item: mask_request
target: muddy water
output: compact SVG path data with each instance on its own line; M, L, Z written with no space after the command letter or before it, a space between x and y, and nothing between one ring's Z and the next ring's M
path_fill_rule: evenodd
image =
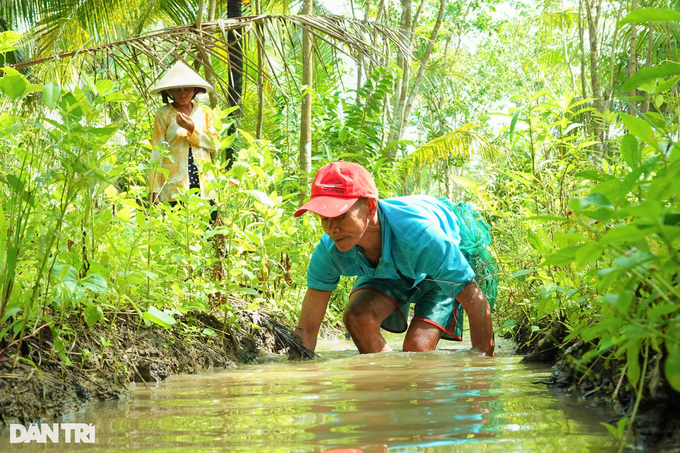
M283 358L264 358L264 363L192 375L174 376L153 386L150 391L138 385L129 399L100 404L57 421L63 423L94 423L96 428L96 444L51 444L45 445L9 444L9 430L5 428L0 439L0 447L10 447L11 451L178 451L279 452L321 452L329 450L375 452L493 452L534 451L538 452L615 451L614 443L599 422L611 420L612 414L592 403L546 390L545 386L536 382L547 378L549 371L546 367L520 364L520 358L509 354L510 348L501 348L497 357L487 358L466 350L470 345L447 343L437 351L417 354L399 353L358 355L349 341L320 344L322 358L306 363L291 363ZM389 340L399 347L399 338Z

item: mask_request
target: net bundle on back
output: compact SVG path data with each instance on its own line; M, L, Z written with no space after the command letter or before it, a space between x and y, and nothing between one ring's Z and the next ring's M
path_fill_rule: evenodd
M480 213L474 210L469 204L461 202L454 203L444 197L438 199L449 208L456 216L460 230L461 241L459 248L476 274L476 281L488 300L491 309L493 312L498 290L498 264L488 248L491 244L492 240L488 225Z

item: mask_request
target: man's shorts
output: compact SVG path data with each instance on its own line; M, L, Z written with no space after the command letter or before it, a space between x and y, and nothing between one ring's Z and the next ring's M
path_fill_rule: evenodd
M463 314L464 310L460 304L453 296L453 290L446 292L434 281L422 281L413 288L409 288L400 280L375 279L367 277L357 277L352 293L359 290L371 290L379 293L390 299L398 309L382 322L381 327L389 332L402 333L407 330L410 305L414 304L414 319L418 319L439 327L442 332L441 339L462 341Z

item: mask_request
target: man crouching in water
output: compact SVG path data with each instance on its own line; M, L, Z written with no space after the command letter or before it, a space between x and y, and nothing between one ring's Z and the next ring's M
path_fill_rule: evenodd
M406 331L410 304L414 303L414 315L403 343L403 351L427 351L435 349L440 338L462 341L463 308L468 315L472 347L489 356L494 354L493 330L489 303L475 281L475 274L459 248L461 238L456 217L448 206L430 196L409 196L378 200L378 191L370 173L360 165L341 161L328 164L319 170L313 182L310 200L294 213L296 218L309 210L319 215L325 233L313 254L307 270L307 291L304 299L296 333L309 350L315 351L318 332L328 306L332 291L336 288L340 276L357 276L344 317L344 324L361 354L392 351L380 332L380 328L399 333ZM299 353L291 349L290 358L299 358Z

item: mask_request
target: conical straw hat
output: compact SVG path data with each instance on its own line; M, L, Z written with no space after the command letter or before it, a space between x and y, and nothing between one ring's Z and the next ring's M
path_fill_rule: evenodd
M191 87L204 88L208 94L213 91L213 87L204 79L192 69L182 62L178 60L156 84L150 91L153 95L165 90L182 87Z

